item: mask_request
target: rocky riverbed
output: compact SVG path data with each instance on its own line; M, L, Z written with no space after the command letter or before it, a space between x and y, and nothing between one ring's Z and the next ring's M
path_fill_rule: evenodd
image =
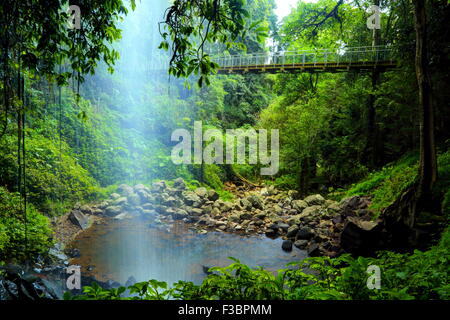
M370 201L367 197L355 196L338 202L326 199L317 193L300 200L296 191L280 191L273 187L255 188L249 191L235 188L236 199L232 201L222 201L216 191L201 187L190 191L182 179L176 179L171 187L163 181L154 183L150 188L140 184L133 186L123 184L119 186L109 199L97 204L78 206L65 219L80 229L88 228L90 222L103 223L99 218L120 220L138 218L143 220L151 227L170 230L175 221L182 221L201 234L211 231L252 235L263 234L269 237L281 237L285 240L282 244L282 249L289 252L293 246L306 250L309 256L336 256L344 252L351 251L354 243L363 241L377 230L378 223L371 221L372 215L368 209Z

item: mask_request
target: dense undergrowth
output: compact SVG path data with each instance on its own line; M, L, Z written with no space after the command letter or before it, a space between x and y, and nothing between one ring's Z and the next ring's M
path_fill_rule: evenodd
M391 204L409 187L418 179L418 157L416 153L410 153L399 160L382 168L381 170L371 173L363 180L351 186L348 190L340 192L334 192L331 196L338 197L346 197L356 195L367 195L371 197L371 203L370 207L377 216L387 207ZM450 150L438 155L438 172L439 178L437 183L434 188L434 193L442 205L442 213L448 216L449 212L450 190Z

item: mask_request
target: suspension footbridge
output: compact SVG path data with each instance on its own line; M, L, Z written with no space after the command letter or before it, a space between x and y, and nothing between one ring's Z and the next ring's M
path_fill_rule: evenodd
M363 71L371 71L375 70L384 71L395 68L397 64L394 58L393 48L388 46L355 47L334 49L318 49L290 52L268 53L244 54L215 57L213 61L219 64L218 74L249 73L267 73L290 72L344 72L352 70Z

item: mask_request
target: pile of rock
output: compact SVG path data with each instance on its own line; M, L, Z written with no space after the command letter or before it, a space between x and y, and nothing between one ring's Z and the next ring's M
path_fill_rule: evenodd
M270 237L281 237L285 239L282 248L289 251L294 246L306 250L310 256L326 255L333 256L342 253L341 242L341 234L351 219L370 220L370 213L367 209L370 200L363 197L353 197L339 202L324 199L319 193L299 200L297 191L280 191L271 186L242 193L234 202L221 200L216 191L201 187L190 191L181 177L175 180L172 186L167 185L164 181L156 182L149 188L141 184L132 187L124 184L119 186L116 193L111 194L110 198L97 205L80 207L73 214L73 221L82 227L86 225L80 215L89 214L102 214L117 220L137 217L149 220L151 225L166 225L178 220L190 224L200 232L215 231L248 234L264 234Z

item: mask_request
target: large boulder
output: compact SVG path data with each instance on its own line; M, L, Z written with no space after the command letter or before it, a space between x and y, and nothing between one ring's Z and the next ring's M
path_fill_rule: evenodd
M128 203L132 206L139 206L141 203L141 199L137 194L133 193L132 193L127 196Z
M120 220L131 219L134 217L129 213L127 212L123 212L119 214L114 217L115 220Z
M313 257L317 257L322 255L321 249L319 245L319 244L312 242L306 248L308 256Z
M208 192L208 190L207 189L203 187L198 187L200 188L195 189L195 194L201 198L205 198L207 196Z
M152 191L155 192L160 192L164 191L167 187L165 181L157 181L159 182L154 182L152 185Z
M305 249L308 244L308 240L297 240L294 242L294 246L300 249Z
M228 212L232 210L234 206L235 205L231 202L225 201L227 202L224 202L222 207L221 210L221 211L226 212Z
M252 205L255 208L262 210L264 210L264 205L262 200L259 196L255 195L252 195L247 198L247 199Z
M289 238L292 238L296 236L299 230L299 227L297 225L293 225L288 228L286 236Z
M248 199L244 198L240 200L240 206L245 210L251 210L252 208L252 204Z
M122 184L117 188L117 192L123 196L127 197L128 195L133 193L134 191L132 187L128 185L124 184Z
M207 194L207 196L208 200L213 201L215 201L219 199L219 194L214 190L209 190Z
M302 218L311 218L316 217L321 214L324 210L321 206L315 205L317 206L313 206L305 208L299 216Z
M122 208L119 206L108 206L105 210L105 214L108 216L112 217L117 215L121 213L122 212Z
M293 200L291 204L292 208L296 210L300 213L306 208L308 207L308 203L306 201L302 200Z
M299 196L299 192L296 190L289 190L288 193L288 197L292 200L298 199Z
M110 196L110 197L112 200L116 200L121 197L121 195L117 193L112 193Z
M186 189L186 185L185 181L182 178L178 178L174 180L173 187L178 190L184 190Z
M115 206L123 206L127 205L128 201L127 197L121 197L117 199L113 202L114 207Z
M353 196L342 200L339 204L341 214L345 216L354 216L356 215L356 211L360 210L367 209L370 203L370 199L369 197L359 196Z
M176 220L181 220L188 217L188 213L185 210L181 209L177 209L172 213L172 217Z
M81 211L77 210L72 210L74 211L70 212L69 217L68 217L71 222L79 227L83 230L87 228L89 224L88 216L87 218Z
M306 227L300 227L296 235L296 240L307 240L311 239L314 235L313 231L310 228Z
M325 199L319 194L314 194L316 195L311 195L305 198L304 200L309 206L322 205L325 203Z
M203 214L203 210L200 208L196 208L188 207L187 210L188 213L193 216L197 216L197 217L202 215Z
M239 219L241 220L245 220L253 218L252 217L252 215L248 212L241 212L239 215Z
M175 197L171 196L169 196L164 199L163 198L162 204L166 206L176 206L178 205L178 201Z
M300 214L292 216L287 219L287 223L292 226L295 225L296 225L300 224L302 216L300 215L302 214Z
M138 195L140 199L140 203L143 204L150 202L151 199L149 193L144 189L139 189L137 190L136 191L137 196Z
M140 190L143 190L147 192L150 190L144 185L142 184L138 184L133 187L135 193L136 192Z
M383 239L382 232L384 227L381 221L363 221L359 219L350 217L345 224L342 232L340 236L340 245L346 252L358 255L371 255L378 250L382 248L383 245L382 240Z
M284 240L282 243L282 249L285 251L292 251L293 244L292 241L288 240Z
M202 201L199 196L195 193L191 191L186 191L182 193L184 200L184 201L187 205L191 206L198 207L201 205Z

